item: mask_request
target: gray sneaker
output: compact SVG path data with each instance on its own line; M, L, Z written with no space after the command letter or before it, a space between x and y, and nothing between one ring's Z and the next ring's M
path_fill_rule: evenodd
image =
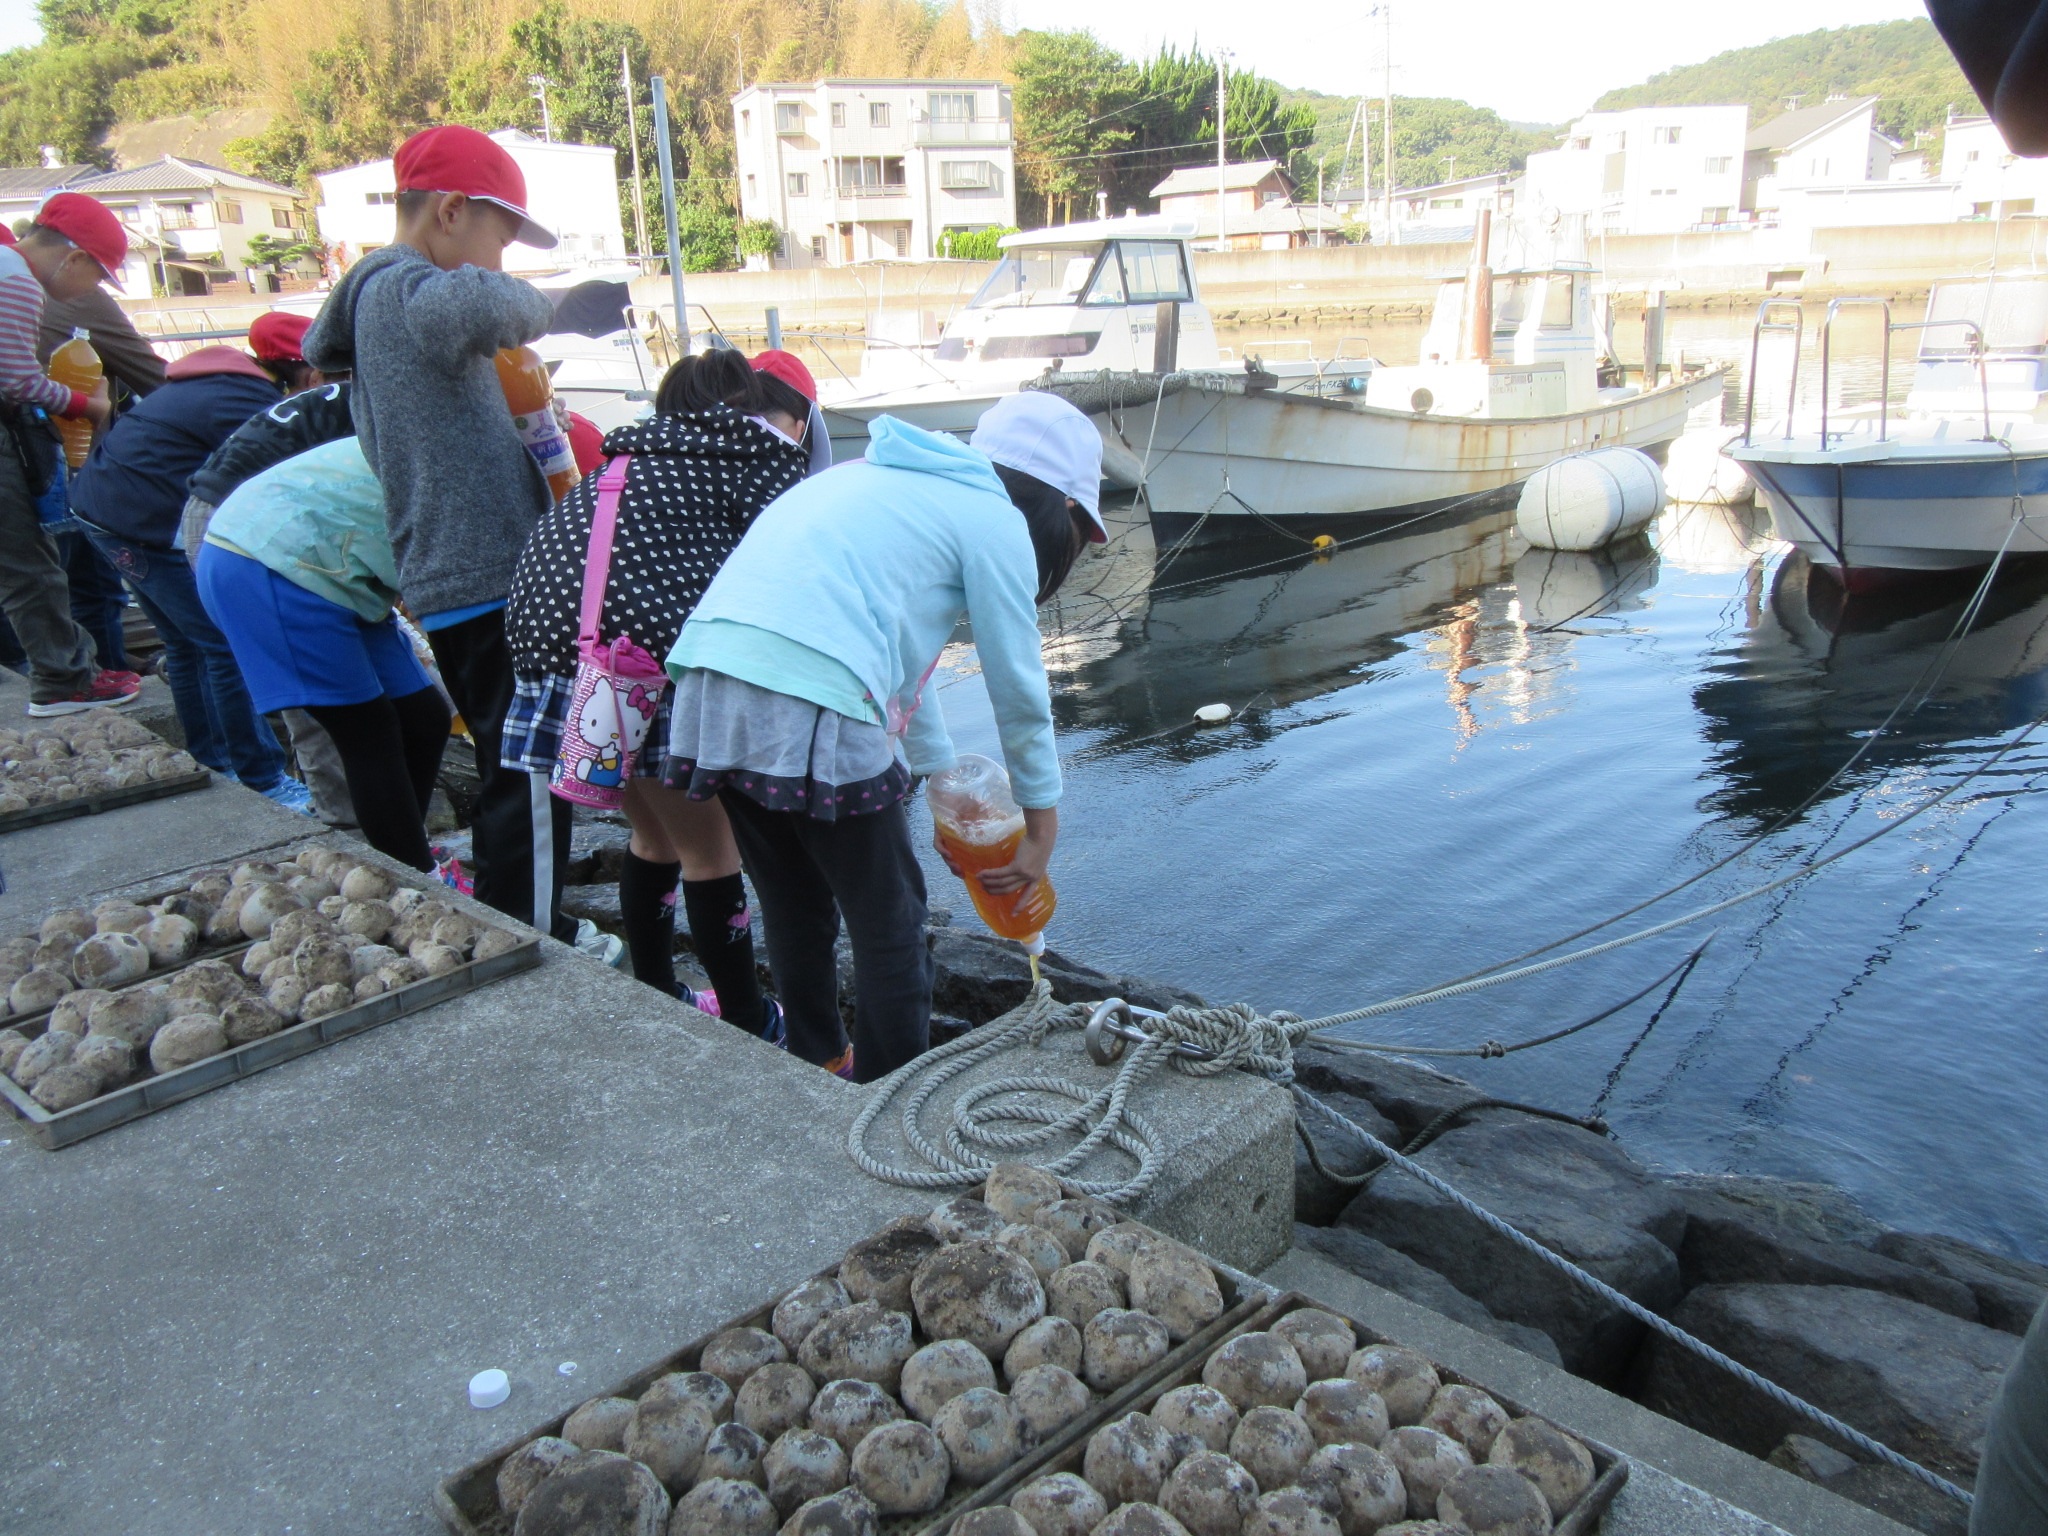
M615 969L625 970L627 962L626 945L619 937L604 932L588 919L578 918L574 946L580 952L599 960Z

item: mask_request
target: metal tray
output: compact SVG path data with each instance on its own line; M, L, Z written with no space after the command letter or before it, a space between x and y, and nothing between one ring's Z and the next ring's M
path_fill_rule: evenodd
M61 1148L393 1020L473 990L503 976L533 968L541 962L538 936L523 938L515 948L482 961L471 961L442 976L425 978L365 1000L339 1012L299 1024L180 1069L117 1089L69 1110L53 1113L36 1104L28 1092L0 1073L0 1096L24 1123L28 1136L44 1149ZM154 973L136 986L175 975L180 967ZM230 950L193 959L223 958Z
M989 1484L954 1489L936 1510L920 1515L882 1518L877 1524L889 1536L941 1536L961 1514L1007 1499L1010 1491L1047 1470L1047 1462L1071 1450L1077 1455L1095 1429L1129 1411L1155 1373L1191 1359L1198 1361L1268 1305L1269 1289L1252 1290L1234 1270L1206 1258L1224 1294L1225 1310L1219 1318L1172 1350L1158 1366L1092 1404L1090 1409L1059 1435L1030 1451ZM434 1506L454 1536L510 1536L511 1525L498 1508L495 1474L505 1458L537 1437L559 1434L568 1416L566 1412L501 1445L437 1485ZM636 1397L663 1374L695 1369L704 1345L720 1331L743 1326L766 1328L775 1304L793 1285L767 1303L715 1327L669 1355L596 1396ZM818 1271L818 1278L835 1275L837 1264ZM980 1197L980 1188L965 1192Z
M1590 1489L1552 1529L1552 1536L1590 1536L1627 1478L1630 1464L1619 1452L1542 1414L1535 1414L1586 1446L1594 1458L1595 1480ZM1219 1336L1195 1358L1168 1359L1131 1391L1130 1400L1104 1420L1151 1407L1165 1393L1177 1387L1199 1382L1209 1355L1228 1340ZM1289 1293L1258 1308L1229 1334L1267 1330L1281 1318L1297 1309L1311 1308L1347 1317L1362 1345L1405 1343L1300 1293ZM1063 1471L1080 1472L1087 1441L1100 1421L1033 1471L1035 1477ZM1441 1364L1436 1367L1443 1382L1475 1387L1486 1392L1515 1418L1532 1416L1530 1411L1512 1398ZM999 1484L991 1483L987 1491L995 1496ZM1028 1478L1011 1483L1009 1492Z
M202 768L196 772L78 797L72 800L32 807L27 810L0 815L0 834L201 789L212 783L213 775Z

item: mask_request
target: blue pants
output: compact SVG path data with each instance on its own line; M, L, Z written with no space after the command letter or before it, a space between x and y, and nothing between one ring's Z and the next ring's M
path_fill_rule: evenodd
M270 726L257 712L228 642L205 610L191 565L176 547L141 544L90 527L87 536L129 586L165 642L167 678L191 756L214 771L230 771L246 786L259 792L275 787L287 774L288 760Z

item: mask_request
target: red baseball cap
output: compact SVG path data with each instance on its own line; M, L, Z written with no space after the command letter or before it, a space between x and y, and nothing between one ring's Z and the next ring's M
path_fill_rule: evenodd
M802 360L789 351L779 350L764 350L752 359L752 366L755 370L772 376L794 389L808 401L816 404L818 392L814 376Z
M501 206L521 220L518 241L540 249L551 249L558 244L557 236L536 221L525 207L527 193L524 175L508 152L482 132L461 125L443 125L421 131L404 142L394 157L396 190L462 194Z
M174 382L211 375L232 374L247 376L274 383L270 375L249 353L228 345L219 344L203 347L170 362L165 369L166 378Z
M303 361L303 338L313 323L308 316L281 311L269 311L258 317L248 330L249 347L259 359L290 362Z
M78 192L60 192L48 198L35 215L33 223L63 236L75 246L85 251L99 264L109 281L117 281L129 248L128 232L116 215L96 198Z

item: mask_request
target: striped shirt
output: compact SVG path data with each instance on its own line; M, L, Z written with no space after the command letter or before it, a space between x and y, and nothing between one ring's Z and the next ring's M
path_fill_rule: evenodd
M14 248L0 246L0 402L39 405L53 415L70 416L82 413L83 399L78 393L48 377L36 358L37 328L43 302L43 290L24 258Z

